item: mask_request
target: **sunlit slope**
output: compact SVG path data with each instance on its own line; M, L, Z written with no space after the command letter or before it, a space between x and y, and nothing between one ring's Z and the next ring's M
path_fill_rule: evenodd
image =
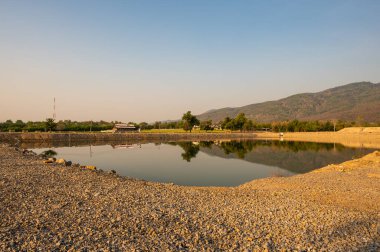
M281 121L294 119L303 120L328 120L337 119L349 121L363 120L369 122L380 122L380 83L375 84L368 82L359 82L337 87L316 93L309 93L297 94L280 100L248 105L243 107L215 109L204 113L198 116L199 119L204 120L211 119L215 122L222 120L227 116L234 117L239 113L245 113L248 118L253 119L259 122L264 122Z

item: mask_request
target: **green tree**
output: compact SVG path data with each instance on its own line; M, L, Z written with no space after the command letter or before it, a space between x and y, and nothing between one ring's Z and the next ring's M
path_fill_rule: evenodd
M252 121L253 120L248 120L244 123L243 128L243 130L246 131L252 131L254 129L254 125Z
M224 129L230 129L226 126L228 125L228 126L232 125L229 123L232 121L230 117L226 117L221 123L221 128Z
M184 114L183 115L182 120L184 121L183 128L185 131L189 131L191 132L193 127L196 125L199 125L199 121L195 116L191 114L191 111L189 111Z
M208 120L206 121L202 121L200 124L200 128L201 130L205 130L206 131L214 129L212 127L212 120Z
M139 125L140 129L143 130L150 129L153 127L146 122L141 122Z
M248 120L245 115L244 113L239 113L235 118L233 121L234 121L234 129L237 129L241 131L243 130L243 127L244 125Z
M45 122L45 126L48 131L54 131L56 129L57 125L58 124L54 122L56 121L52 118L47 118Z

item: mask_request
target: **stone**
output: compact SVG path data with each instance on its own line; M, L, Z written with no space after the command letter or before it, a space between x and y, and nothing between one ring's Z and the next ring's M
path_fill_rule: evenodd
M65 159L59 159L55 161L57 162L55 163L61 164L65 164L66 163Z

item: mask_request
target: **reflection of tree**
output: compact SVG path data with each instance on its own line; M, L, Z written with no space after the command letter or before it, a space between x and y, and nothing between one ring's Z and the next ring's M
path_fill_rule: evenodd
M200 147L210 148L208 149L210 149L214 143L214 141L202 141L199 143Z
M317 151L326 150L328 151L334 149L340 151L344 149L344 146L340 144L327 143L307 142L302 142L286 141L282 142L278 141L272 141L270 145L275 147L288 149L294 152L303 151L310 151L308 150Z
M174 146L180 146L185 152L181 154L182 158L188 162L190 162L192 158L195 158L198 153L200 149L200 147L208 148L211 149L211 148L214 143L213 141L201 141L198 143L197 141L196 143L190 142L169 142L165 143Z
M188 162L190 162L191 159L196 157L197 153L198 153L200 148L199 145L195 144L194 144L191 142L181 142L177 144L185 151L185 152L181 154L182 158Z
M232 153L236 154L239 158L244 159L245 155L250 152L254 149L261 146L268 146L272 147L276 149L284 149L287 151L295 152L304 151L315 151L317 152L322 150L326 150L328 151L334 149L340 152L344 148L341 144L323 143L307 142L303 142L283 141L285 142L277 141L266 141L248 140L246 141L235 141L223 142L219 145L221 149L223 149L224 153L228 155Z
M253 141L231 141L229 142L222 142L220 146L224 151L227 155L231 153L235 153L239 158L243 159L245 156L245 154L252 151L255 145L255 142Z
M261 146L271 147L276 150L282 149L286 151L294 152L307 151L314 151L316 152L325 150L330 151L332 150L341 151L346 147L340 144L325 143L305 142L281 141L271 141L253 140L249 140L239 141L233 140L226 142L221 142L218 146L223 150L226 155L231 154L236 154L238 158L243 159L245 158L246 154ZM200 141L199 143L187 142L171 142L165 143L174 146L179 146L185 151L181 155L183 159L189 162L193 158L197 155L201 147L211 149L214 144L214 141Z

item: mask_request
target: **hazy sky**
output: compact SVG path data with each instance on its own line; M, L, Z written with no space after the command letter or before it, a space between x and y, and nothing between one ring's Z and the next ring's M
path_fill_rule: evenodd
M54 0L38 1L0 0L0 122L7 119L42 120L52 116L53 96L57 101L57 119L88 120L154 121L180 118L184 111L190 110L197 114L213 108L244 105L281 98L295 93L320 91L332 87L357 81L380 82L380 0L274 1L223 1L219 0L181 1L138 0L134 1Z

